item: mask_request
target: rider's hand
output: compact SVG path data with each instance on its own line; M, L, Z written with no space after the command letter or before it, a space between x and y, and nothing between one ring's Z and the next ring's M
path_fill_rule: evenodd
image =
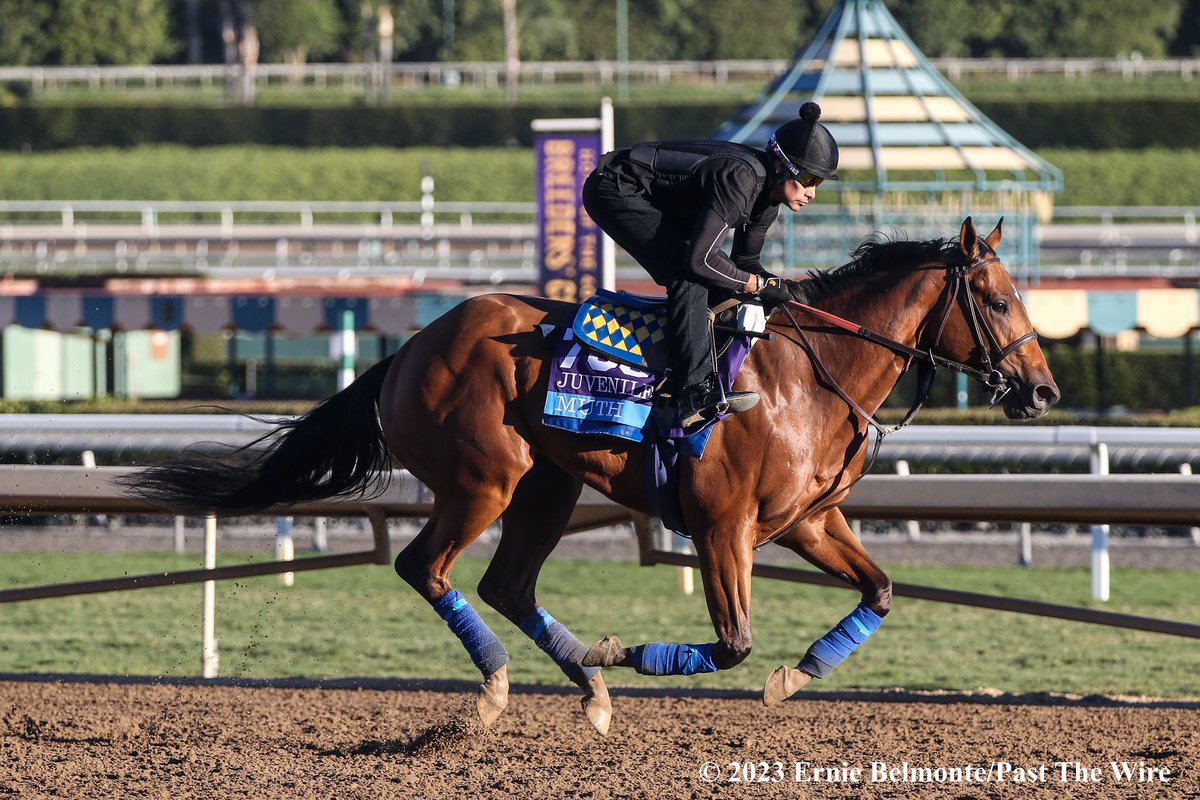
M782 305L793 299L783 279L775 276L769 276L759 275L760 288L757 295L761 300L765 308L769 310Z

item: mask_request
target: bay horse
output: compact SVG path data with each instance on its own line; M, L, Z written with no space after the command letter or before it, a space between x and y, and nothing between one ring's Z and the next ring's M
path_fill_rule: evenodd
M871 633L891 608L891 581L857 541L838 507L865 466L873 416L906 370L920 360L965 371L990 386L1010 419L1040 418L1060 396L1012 279L997 255L1002 225L980 238L968 216L955 240L867 242L842 267L790 284L797 301L775 310L767 321L774 338L755 344L737 379L736 389L760 393L757 407L716 424L702 459L681 459L678 498L696 549L716 642L690 645L653 643L627 648L611 636L589 649L537 603L535 588L540 569L559 541L585 483L632 510L652 512L644 480L647 446L610 437L577 435L541 424L552 350L538 325L569 326L575 306L541 298L494 294L468 299L412 337L403 347L303 416L281 421L266 438L266 450L240 450L219 458L194 454L132 474L126 490L175 513L248 514L279 504L374 492L395 459L434 493L432 513L421 531L395 559L395 569L440 615L462 642L483 677L476 704L483 724L492 724L508 703L507 651L449 579L454 560L496 519L503 521L499 545L478 587L478 596L533 639L583 691L582 709L601 735L610 727L611 705L600 668L631 667L645 674L692 674L733 668L751 653L751 569L756 547L773 541L861 591L859 608L811 647L797 667L780 667L768 678L763 699L769 706L791 695L813 677L823 677Z

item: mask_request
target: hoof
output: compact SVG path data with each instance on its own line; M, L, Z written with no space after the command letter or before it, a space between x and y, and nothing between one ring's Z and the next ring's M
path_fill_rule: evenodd
M589 721L601 736L606 736L611 722L612 710L611 701L602 674L598 673L589 680L585 687L586 695L581 701L582 708Z
M591 648L582 659L581 664L586 667L610 667L618 665L626 659L626 651L617 636L607 636Z
M507 674L507 666L505 665L487 677L481 685L477 701L477 706L480 719L484 727L490 727L503 712L507 706L509 685Z
M766 682L763 694L763 704L768 707L776 705L790 697L801 689L812 679L810 675L797 669L785 666L781 666L772 672Z

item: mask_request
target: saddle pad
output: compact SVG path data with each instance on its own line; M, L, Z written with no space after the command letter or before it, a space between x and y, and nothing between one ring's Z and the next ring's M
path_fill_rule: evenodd
M667 320L665 299L643 297L624 292L612 292L602 289L581 303L573 323L573 330L580 341L617 361L661 373L666 370L667 354L665 348Z
M649 371L611 360L589 349L581 347L572 329L560 329L561 335L551 331L550 336L560 336L555 345L543 414L543 423L548 426L580 433L605 434L637 442L643 441L646 435L651 413L651 404L657 377Z

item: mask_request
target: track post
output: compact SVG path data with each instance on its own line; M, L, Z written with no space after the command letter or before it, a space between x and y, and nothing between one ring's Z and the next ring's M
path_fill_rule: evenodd
M1027 522L1023 522L1019 524L1019 539L1020 545L1019 562L1020 566L1027 567L1032 566L1033 559L1032 552L1031 529L1031 523Z
M1193 526L1190 529L1191 538L1193 543L1200 546L1200 527ZM1180 474L1187 475L1192 475L1193 473L1191 464L1189 462L1185 462L1180 465Z
M208 679L217 677L219 670L219 656L215 630L215 581L209 580L204 582L203 593L202 634L202 677ZM216 566L216 539L217 529L215 516L209 515L205 522L204 569L213 570Z
M908 537L912 541L920 540L921 535L920 525L918 521L909 519L904 523ZM901 459L896 461L896 474L904 476L910 475L910 467L907 460Z
M277 561L294 561L294 545L293 528L294 518L290 516L276 517L275 557ZM287 572L278 574L278 580L284 587L290 587L294 585L294 572Z
M1110 597L1109 574L1110 565L1109 552L1109 538L1110 528L1108 524L1092 525L1092 536L1091 555L1092 599L1106 603ZM1096 441L1091 445L1091 473L1099 475L1109 475L1109 460L1107 444Z

